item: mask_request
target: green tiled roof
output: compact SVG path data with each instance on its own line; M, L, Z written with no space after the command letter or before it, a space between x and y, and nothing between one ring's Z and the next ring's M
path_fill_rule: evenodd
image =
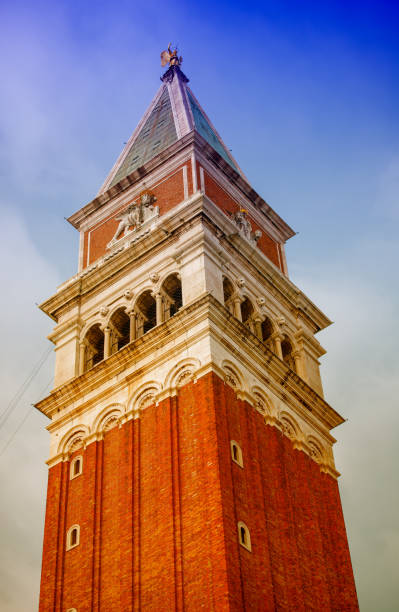
M177 140L177 135L168 91L166 87L164 91L150 115L142 127L126 157L109 186L111 187L117 183L129 174L150 160Z
M187 87L187 92L195 124L195 128L206 141L237 171L239 171L228 155L226 151L199 107L192 96Z

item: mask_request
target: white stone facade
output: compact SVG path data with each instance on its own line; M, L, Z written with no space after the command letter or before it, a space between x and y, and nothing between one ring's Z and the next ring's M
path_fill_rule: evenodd
M326 470L336 476L332 452L333 438L329 431L344 420L323 400L318 358L325 352L314 337L315 332L329 324L329 320L251 242L240 235L233 221L202 193L198 192L157 219L150 230L133 241L127 240L99 265L87 269L65 284L41 308L58 321L51 336L56 352L55 386L52 393L38 404L38 408L52 419L49 429L51 434L50 465L67 457L74 440L84 445L99 437L109 419L119 422L138 417L148 403L175 393L177 386L213 370L263 414L266 423L280 427L297 447L309 453ZM164 321L157 310L157 325L84 373L82 366L83 345L88 330L96 324L102 331L110 328L112 315L120 308L131 314L145 291L155 296L161 291L163 283L173 273L181 280L182 306L176 315ZM273 343L269 349L259 336L259 328L266 316L273 324ZM239 306L247 298L253 307L249 328L241 322ZM288 338L293 348L292 368L281 357L281 340ZM235 307L224 304L223 279L228 279L234 290Z

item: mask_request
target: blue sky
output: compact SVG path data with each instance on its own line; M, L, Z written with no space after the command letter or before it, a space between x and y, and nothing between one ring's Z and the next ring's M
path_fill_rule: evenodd
M321 362L327 400L349 420L335 432L337 468L344 473L340 483L361 607L366 612L396 610L399 596L396 568L399 540L397 509L399 499L395 466L398 462L397 351L398 290L397 286L399 165L398 58L398 4L391 2L164 2L21 2L17 0L0 4L2 35L0 39L0 160L2 228L2 280L9 292L2 302L4 362L0 379L7 404L46 346L45 338L52 326L34 306L54 292L56 285L77 272L77 232L63 220L93 198L160 84L159 52L171 41L179 45L191 87L254 187L298 233L286 246L291 278L336 324L318 336L328 352ZM0 603L6 612L35 609L39 576L41 536L48 442L44 419L33 411L0 459L0 480L8 498L1 515L8 535L0 565L7 580L0 587ZM0 434L0 445L7 441L51 377L52 365L49 361ZM15 482L31 483L22 492ZM10 482L10 465L17 472Z

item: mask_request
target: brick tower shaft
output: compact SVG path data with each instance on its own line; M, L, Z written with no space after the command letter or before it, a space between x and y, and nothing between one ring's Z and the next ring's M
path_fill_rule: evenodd
M36 406L51 419L49 472L40 600L40 612L212 610L219 612L250 610L355 611L358 607L333 458L331 430L344 420L324 399L318 360L325 353L314 335L331 322L289 279L283 245L295 233L252 188L192 92L175 51L169 47L162 58L169 63L160 88L95 199L68 219L80 232L79 271L40 306L56 322L51 337L57 351L54 390Z

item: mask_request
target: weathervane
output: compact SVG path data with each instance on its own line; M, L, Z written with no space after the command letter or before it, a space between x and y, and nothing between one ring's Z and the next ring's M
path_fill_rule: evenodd
M180 66L183 60L182 56L178 57L177 55L178 49L176 46L173 50L170 42L167 49L167 50L162 51L161 56L161 66L164 67L169 63L169 66Z

